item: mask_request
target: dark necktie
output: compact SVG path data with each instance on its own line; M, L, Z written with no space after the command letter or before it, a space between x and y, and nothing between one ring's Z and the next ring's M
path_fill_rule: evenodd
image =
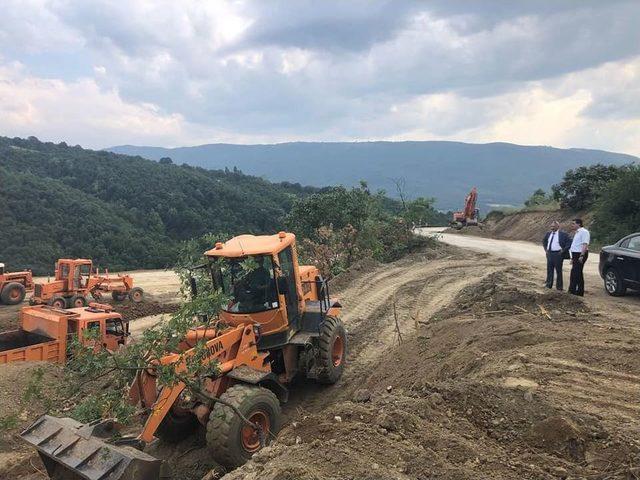
M550 239L548 249L551 251L553 243L554 236L556 232L554 231L551 236Z

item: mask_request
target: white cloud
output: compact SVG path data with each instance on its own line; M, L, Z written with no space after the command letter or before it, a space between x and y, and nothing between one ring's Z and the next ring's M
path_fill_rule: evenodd
M550 1L515 3L490 0L475 2L357 0L353 2L203 1L30 0L26 3L7 0L0 21L0 115L0 134L39 136L99 147L124 143L171 145L221 141L238 142L271 142L297 140L444 139L470 141L502 141L563 146L594 147L640 154L639 129L640 103L640 10L636 1Z

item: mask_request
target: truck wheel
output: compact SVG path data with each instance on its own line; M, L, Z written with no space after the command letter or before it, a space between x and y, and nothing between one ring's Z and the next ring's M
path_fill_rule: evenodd
M130 290L128 295L130 300L135 303L140 303L143 299L143 292L142 288L138 287L135 287Z
M4 304L9 305L15 305L20 303L24 300L26 293L25 287L21 284L16 282L12 282L5 285L0 294L0 299Z
M230 408L220 403L215 403L209 418L207 426L207 442L215 461L228 468L235 468L245 463L256 452L264 445L269 444L279 430L281 421L281 411L279 401L273 392L262 387L252 385L236 384L223 393L220 398L237 408L249 421L261 427L262 436L258 430L247 424Z
M77 295L73 297L72 297L69 302L70 308L82 308L86 307L87 303L87 301L85 297L81 295Z
M196 416L192 413L188 411L181 412L179 408L172 407L168 412L157 429L155 435L156 436L167 443L175 444L185 439L193 434L199 424Z
M346 332L340 318L327 317L322 327L318 341L318 349L316 357L316 363L318 367L317 379L320 383L329 384L335 383L341 376L346 362L347 342Z
M622 278L618 272L614 268L610 268L605 272L604 283L605 289L609 295L614 296L624 296L626 292L626 287Z
M65 298L61 296L55 296L47 303L51 306L55 308L62 309L66 309L67 307L67 302Z
M116 291L113 291L111 294L113 300L119 302L123 301L126 297L127 296L125 293Z

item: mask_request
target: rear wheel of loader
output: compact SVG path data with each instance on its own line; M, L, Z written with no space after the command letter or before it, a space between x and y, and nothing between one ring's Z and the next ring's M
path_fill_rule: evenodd
M191 435L197 428L199 424L196 416L189 411L182 409L174 405L168 412L156 431L155 435L167 443L178 443Z
M279 430L281 421L281 411L279 402L274 393L265 388L253 385L238 384L229 388L220 398L238 409L246 419L254 425L259 426L259 429L247 424L229 407L220 403L215 403L209 418L207 426L207 443L215 460L222 465L228 468L235 468L245 463L256 452L264 446L269 444Z
M112 291L111 295L113 300L119 302L124 301L127 296L126 293L121 292L117 291Z
M135 287L130 290L128 295L130 300L135 303L140 303L143 299L143 292L142 288L136 287Z
M347 338L345 329L340 319L332 317L327 317L323 325L318 342L318 349L316 358L316 362L318 366L317 380L322 383L329 384L335 383L341 376L343 372L346 360L347 344Z
M61 296L55 296L47 303L51 306L56 308L63 309L67 308L67 302L65 298Z
M9 305L15 305L20 303L24 300L26 293L25 287L21 284L16 282L12 282L5 285L0 294L0 299L4 304Z
M70 308L81 308L86 307L87 303L87 301L85 297L81 295L76 295L69 300Z

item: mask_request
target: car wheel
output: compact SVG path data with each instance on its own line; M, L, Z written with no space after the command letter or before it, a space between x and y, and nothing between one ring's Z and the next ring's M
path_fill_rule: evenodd
M613 268L609 268L605 273L604 282L605 289L609 295L614 296L623 296L626 292L626 287L622 278L620 274Z

